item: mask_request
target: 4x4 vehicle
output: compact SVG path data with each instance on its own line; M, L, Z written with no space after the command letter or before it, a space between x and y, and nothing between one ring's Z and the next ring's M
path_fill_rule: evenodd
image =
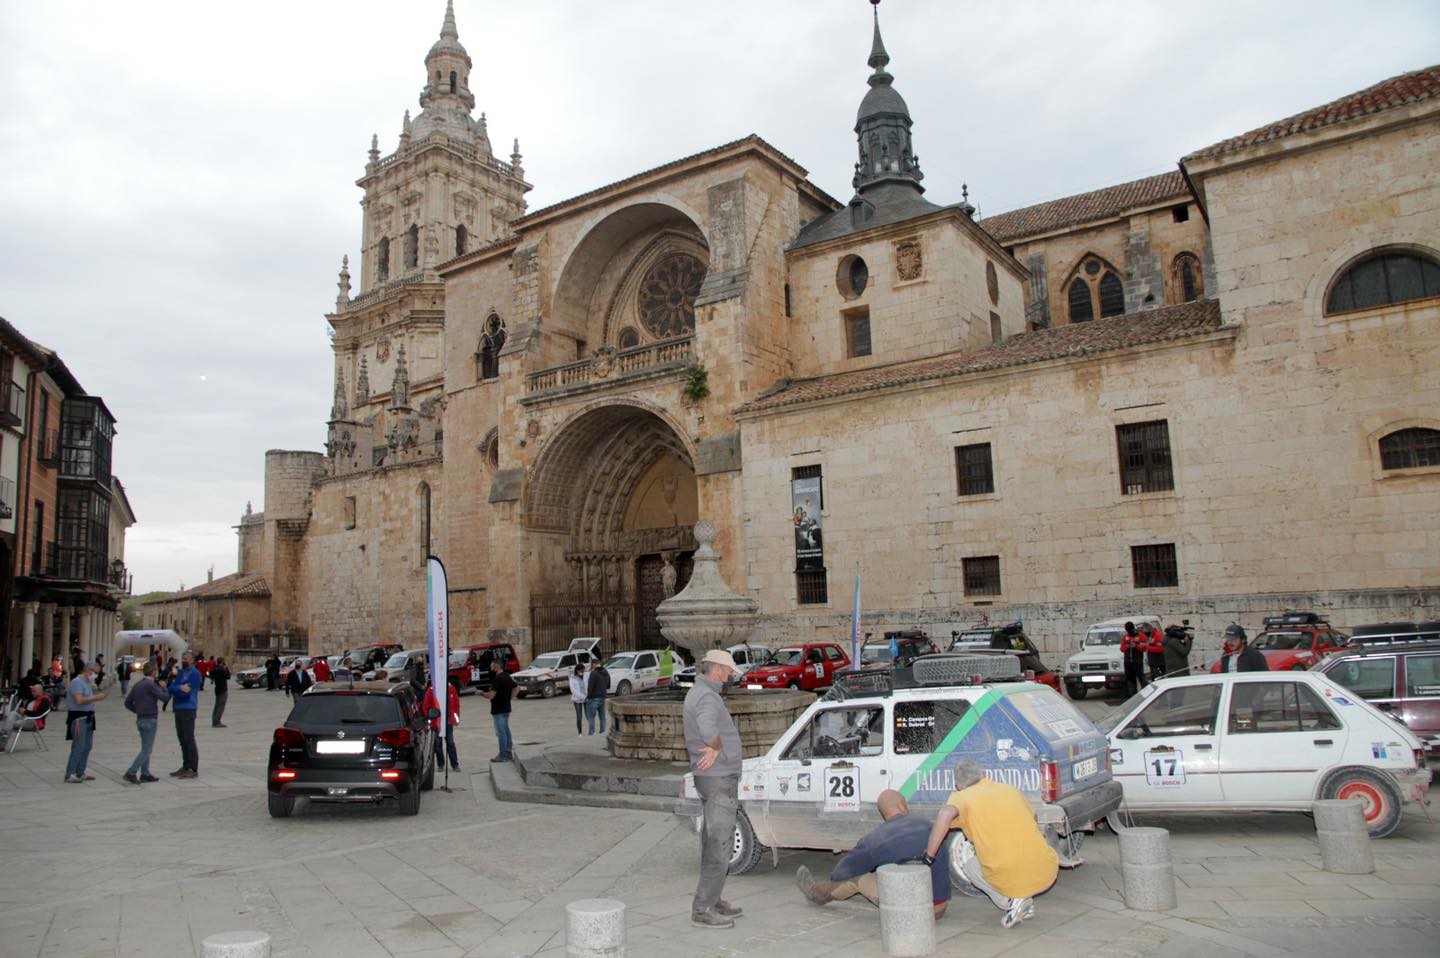
M1083 699L1090 690L1123 690L1125 686L1124 664L1120 644L1125 622L1133 622L1137 628L1147 624L1159 630L1163 627L1158 617L1145 615L1133 615L1101 622L1090 626L1082 640L1080 650L1067 660L1064 673L1065 690L1072 699Z
M515 673L519 671L519 661L510 643L484 643L449 651L448 679L462 694L465 690L488 691L494 682L490 670L491 662L498 658L505 672Z
M1021 680L1017 661L1013 656L940 654L916 659L909 677L890 669L845 672L828 694L807 709L763 756L743 761L735 843L729 871L738 874L752 869L768 846L844 851L882 821L873 803L882 789L897 788L917 815L932 816L953 792L955 761L972 758L985 768L987 777L1015 786L1028 797L1048 838L1070 858L1086 831L1120 806L1122 788L1111 779L1106 738L1075 706L1047 687ZM676 813L699 825L700 808L692 776L685 777Z
M610 676L609 692L621 696L652 688L668 687L673 677L676 665L675 653L662 649L618 653L604 664Z
M435 771L432 732L413 690L405 683L331 683L315 685L297 700L284 724L275 730L269 752L267 790L269 813L276 818L291 815L297 798L328 802L374 802L397 797L402 814L417 814L421 791L432 789Z
M838 644L826 642L816 642L783 647L772 653L765 663L746 673L742 682L749 687L772 688L786 687L813 690L831 686L835 673L850 667L850 659Z
M428 662L428 649L412 649L394 653L380 667L365 675L365 681L380 681L392 683L407 682L416 685L423 685Z
M880 663L900 668L908 668L919 656L938 653L939 649L925 632L917 630L885 632L883 639L869 639L859 649L859 667Z
M1328 657L1316 669L1375 707L1399 719L1424 742L1427 751L1440 756L1440 640L1387 643L1369 643L1340 651Z
M1314 612L1288 612L1283 615L1268 617L1264 620L1265 629L1250 642L1250 646L1262 652L1270 671L1305 670L1331 652L1346 645L1349 639L1345 634L1332 628L1327 621ZM1217 659L1210 671L1219 672L1219 663Z
M566 651L545 653L536 657L528 668L516 672L512 676L517 686L516 693L518 697L526 697L533 694L545 698L551 698L559 691L568 690L568 678L578 662L584 662L588 668L595 659L593 652L600 642L600 637L584 637L573 639Z
M768 647L752 643L743 643L730 646L726 649L732 656L742 676L767 661L772 653ZM671 683L677 687L688 688L694 684L696 669L691 665L676 671Z
M1173 812L1258 811L1309 811L1315 799L1361 799L1371 836L1385 837L1399 825L1404 802L1425 802L1429 781L1420 740L1401 724L1317 671L1208 674L1162 679L1146 687L1099 723L1110 739L1111 762L1130 809Z

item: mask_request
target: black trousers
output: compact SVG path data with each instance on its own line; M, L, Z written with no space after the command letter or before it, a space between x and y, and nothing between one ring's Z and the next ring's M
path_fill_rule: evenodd
M173 711L177 736L182 754L182 768L198 772L198 748L195 737L196 709L177 709Z
M212 726L220 726L228 697L228 689L226 692L214 692L214 703L212 711Z
M1163 677L1166 673L1165 658L1163 652L1146 652L1149 669L1151 683Z
M1145 674L1145 661L1143 652L1127 652L1124 657L1125 679L1125 693L1127 698L1135 694L1148 683Z

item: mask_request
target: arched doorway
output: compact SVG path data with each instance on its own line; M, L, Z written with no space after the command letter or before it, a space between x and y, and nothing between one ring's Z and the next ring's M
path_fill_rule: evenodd
M534 464L525 500L525 518L531 566L530 620L535 653L564 648L574 636L601 636L605 654L618 650L660 646L663 642L655 620L655 606L687 583L695 544L691 530L698 517L697 487L692 452L675 428L656 409L621 401L582 412L561 428Z

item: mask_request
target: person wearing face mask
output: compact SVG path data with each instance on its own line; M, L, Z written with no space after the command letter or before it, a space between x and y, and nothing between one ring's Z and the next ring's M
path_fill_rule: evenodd
M577 663L572 673L568 678L571 699L575 714L575 721L578 735L584 735L582 720L585 715L588 696L587 681L585 670L585 663L582 661Z

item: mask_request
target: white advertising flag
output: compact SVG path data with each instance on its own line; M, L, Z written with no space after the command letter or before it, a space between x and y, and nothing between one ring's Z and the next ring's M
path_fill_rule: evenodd
M427 591L428 645L431 685L440 712L439 735L442 739L448 735L448 596L445 570L442 561L433 555L427 558Z

